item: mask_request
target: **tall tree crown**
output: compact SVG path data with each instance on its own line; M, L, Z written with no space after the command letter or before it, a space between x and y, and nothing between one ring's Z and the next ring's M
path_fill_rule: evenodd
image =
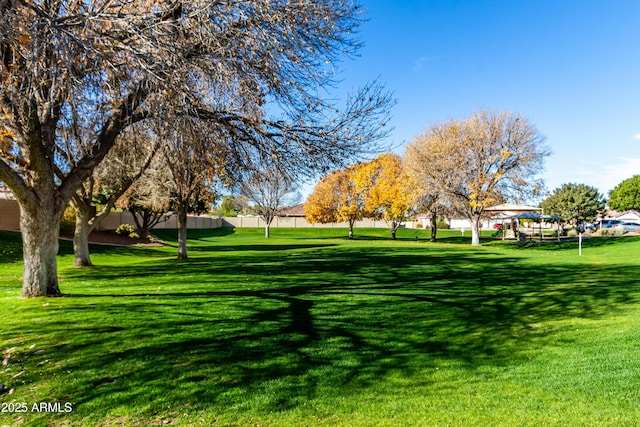
M585 222L590 222L595 220L599 214L603 212L605 208L605 202L604 198L595 187L592 187L585 184L567 183L555 189L552 194L543 201L540 205L544 209L546 213L558 215L564 220L577 227Z
M444 194L453 208L471 220L472 226L472 243L479 246L479 219L485 209L506 199L517 201L534 197L543 187L542 181L535 178L541 170L545 159L551 152L544 144L544 138L532 124L520 114L507 112L479 111L467 119L457 119L434 125L413 140L406 148L407 165L416 179L433 187L432 194Z
M622 211L627 210L640 210L640 175L636 175L623 181L610 191L609 196L608 205L613 209Z

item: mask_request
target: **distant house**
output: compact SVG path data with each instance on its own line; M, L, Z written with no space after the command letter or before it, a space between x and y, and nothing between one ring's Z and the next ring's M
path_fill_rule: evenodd
M611 217L623 221L637 222L640 222L640 211L636 210L629 210L627 211L622 213L618 213Z
M541 208L531 206L512 204L514 203L505 203L499 205L493 206L485 209L483 213L483 218L480 225L480 229L492 229L495 224L502 224L506 218L509 218L522 213L529 212L542 212ZM450 227L453 229L469 229L471 225L468 219L459 217L452 217L449 221Z
M19 230L20 226L20 209L18 203L10 190L3 185L0 188L0 229L9 230Z
M508 217L520 214L526 212L537 212L542 213L543 209L538 207L529 206L523 205L519 205L511 203L502 204L490 207L484 210L485 213L494 216L508 216Z
M278 213L279 218L280 217L294 217L303 218L305 217L304 208L304 204L298 204L298 205L281 209Z
M481 229L492 229L495 224L502 224L505 218L509 218L518 214L526 212L542 212L541 208L529 206L507 203L498 205L485 209L480 226ZM444 218L452 229L470 229L471 225L468 219L459 215L455 215ZM420 213L413 216L412 221L407 225L416 229L416 224L422 224L418 227L426 228L430 226L430 214L424 213Z

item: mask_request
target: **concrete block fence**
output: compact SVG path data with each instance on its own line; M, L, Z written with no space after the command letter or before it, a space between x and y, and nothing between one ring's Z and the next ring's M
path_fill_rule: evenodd
M212 229L224 227L242 228L257 227L264 228L264 221L257 217L231 217L187 216L187 229ZM9 230L19 230L20 209L16 200L0 198L0 229ZM311 224L301 217L276 217L271 224L271 228L347 228L349 223ZM111 212L95 229L101 231L115 230L120 224L128 224L135 226L131 212ZM168 213L153 229L177 229L177 216ZM355 228L388 228L386 221L377 221L369 219L365 219L355 223Z

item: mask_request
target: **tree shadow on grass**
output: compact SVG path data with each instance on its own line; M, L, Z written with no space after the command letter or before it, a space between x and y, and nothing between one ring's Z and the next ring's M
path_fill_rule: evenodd
M189 239L198 240L222 237L225 237L236 233L236 229L232 227L218 227L220 228L202 229L188 229L187 234ZM177 241L177 237L178 229L154 230L154 235L155 235L163 239Z
M534 239L523 242L519 242L512 240L503 241L499 239L495 239L484 242L484 246L495 247L508 247L522 249L534 249L546 251L577 251L579 243L578 238L567 239L563 239L559 241L553 239L549 239L541 241ZM582 245L584 250L596 248L603 248L615 246L622 247L628 244L636 243L640 240L640 236L587 236L583 238Z
M209 245L201 246L188 246L189 251L210 253L229 252L258 251L272 252L296 250L301 249L308 249L335 246L335 244L321 244L317 243L307 244L287 244L270 243L266 244L249 244L227 245L219 245L213 246Z
M372 247L326 246L293 253L246 253L240 257L224 252L184 262L152 259L141 265L68 271L65 279L96 283L95 291L69 292L45 318L39 306L26 310L39 320L38 330L25 331L24 324L7 322L5 334L20 333L27 339L49 337L46 358L52 361L39 369L43 375L69 375L49 398L75 402L78 417L97 418L132 407L147 417L184 410L197 411L213 407L265 413L299 407L315 397L343 393L381 383L388 374L417 375L423 385L431 380L424 372L452 362L471 370L484 365L512 364L555 330L554 322L574 318L599 318L638 301L640 266L580 266L528 263L488 251L474 252L417 246L394 251ZM25 387L36 386L39 376L27 376ZM163 288L156 292L148 291L158 284Z
M436 240L437 243L453 244L458 245L465 245L470 246L472 239L470 235L464 236L456 236L438 237ZM490 237L484 236L480 236L480 241L481 245L494 242L497 239Z
M164 254L159 253L157 248L152 248L140 245L133 246L119 246L95 244L91 243L90 248L91 254L105 254L121 256L140 256L152 258L156 258L159 256L164 256ZM20 262L23 260L21 232L10 232L0 231L0 264ZM58 254L60 256L73 255L73 243L69 240L60 240Z

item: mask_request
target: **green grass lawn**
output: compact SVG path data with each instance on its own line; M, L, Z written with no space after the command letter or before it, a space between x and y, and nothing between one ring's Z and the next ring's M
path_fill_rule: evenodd
M141 426L156 425L209 426L633 426L640 420L640 237L585 239L582 258L575 242L506 242L484 238L482 247L471 247L459 231L442 232L443 243L428 243L426 231L400 230L397 241L388 240L389 230L356 230L356 240L345 240L346 229L272 230L272 239L265 240L260 229L190 231L190 260L178 262L174 231L158 233L170 245L163 247L92 247L93 269L74 269L71 243L62 241L59 260L61 298L20 300L21 252L18 234L0 231L0 350L11 355L11 364L0 367L0 382L15 391L1 396L0 425ZM41 402L71 404L70 413L38 413L32 408ZM8 412L26 402L27 413Z

